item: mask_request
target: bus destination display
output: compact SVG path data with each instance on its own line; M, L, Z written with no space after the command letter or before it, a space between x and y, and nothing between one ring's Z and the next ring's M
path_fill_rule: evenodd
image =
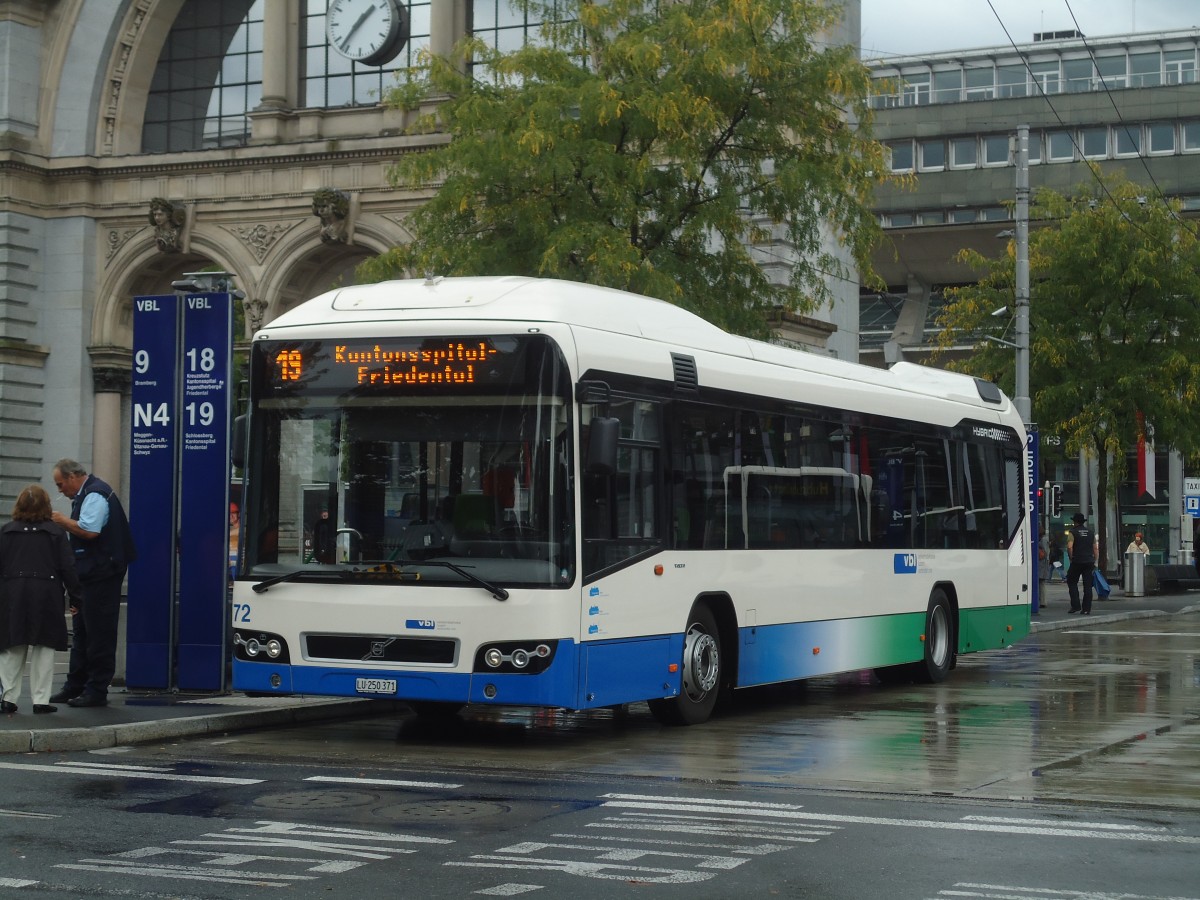
M375 392L433 389L478 388L507 382L522 354L523 342L518 339L444 338L341 341L316 341L269 344L265 348L268 382L277 390L303 386L305 390Z

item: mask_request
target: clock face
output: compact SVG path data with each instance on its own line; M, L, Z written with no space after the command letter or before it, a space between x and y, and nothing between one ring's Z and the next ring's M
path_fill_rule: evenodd
M378 65L388 61L396 56L408 38L407 10L396 0L331 0L327 12L327 36L330 44L341 55L363 64Z

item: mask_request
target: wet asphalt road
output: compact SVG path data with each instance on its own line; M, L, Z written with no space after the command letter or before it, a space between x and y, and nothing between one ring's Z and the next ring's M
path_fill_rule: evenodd
M70 753L18 754L0 759L0 897L303 898L331 896L457 898L525 895L593 900L618 897L773 898L928 900L968 896L1036 900L1135 897L1145 900L1200 900L1195 851L1200 844L1200 612L1040 632L1007 651L963 658L949 681L936 686L880 686L868 673L740 694L733 707L700 728L664 729L640 706L582 714L503 709L468 712L442 723L384 710L357 718Z
M221 758L275 758L284 746L290 759L420 769L432 765L481 771L581 774L1030 801L1086 802L1200 810L1200 612L1034 634L1009 650L961 657L956 671L941 685L881 686L868 672L734 694L732 706L703 726L683 730L659 726L643 704L588 713L471 709L448 721L428 721L393 714L236 735L211 751Z

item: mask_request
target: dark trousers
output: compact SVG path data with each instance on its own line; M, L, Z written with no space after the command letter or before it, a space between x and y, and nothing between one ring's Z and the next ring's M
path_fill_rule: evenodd
M1081 611L1078 583L1082 577L1083 583L1082 613L1090 613L1092 605L1093 593L1093 578L1094 564L1088 563L1072 562L1068 571L1067 578L1070 601L1070 609L1074 611Z
M86 693L105 698L115 672L122 584L124 572L116 576L83 583L83 599L78 611L73 617L73 638L69 660L69 668L64 691L72 695Z

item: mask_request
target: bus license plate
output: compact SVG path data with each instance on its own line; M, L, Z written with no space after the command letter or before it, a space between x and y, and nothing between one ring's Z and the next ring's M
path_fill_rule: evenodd
M394 695L397 691L397 681L393 679L363 678L356 678L356 692L362 694L387 694Z

